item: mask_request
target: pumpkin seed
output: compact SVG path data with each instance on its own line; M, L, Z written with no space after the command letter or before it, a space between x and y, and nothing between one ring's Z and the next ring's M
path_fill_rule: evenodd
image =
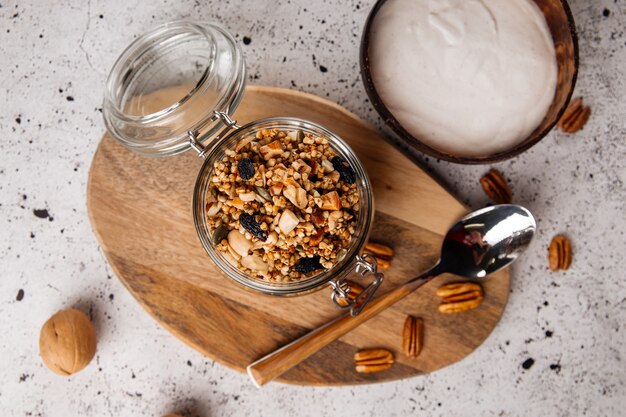
M213 233L212 239L214 244L216 245L220 243L225 239L226 239L229 232L228 227L224 224L222 224L216 228Z
M258 187L255 187L257 194L267 201L272 201L272 198L268 191L266 190L262 187L256 186Z

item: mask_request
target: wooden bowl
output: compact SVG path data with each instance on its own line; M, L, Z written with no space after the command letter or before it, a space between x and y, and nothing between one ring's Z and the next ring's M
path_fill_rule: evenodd
M459 156L436 149L426 144L408 132L398 121L382 101L377 91L371 76L369 58L370 32L373 21L386 0L379 0L372 9L367 19L361 41L360 56L360 69L366 91L374 107L387 125L391 127L404 143L411 147L436 158L458 163L469 164L483 164L501 161L514 157L539 142L555 125L566 108L573 92L578 72L578 49L577 38L574 20L566 0L534 0L544 14L554 42L558 68L556 93L549 109L540 125L523 141L509 150L482 157L469 157Z

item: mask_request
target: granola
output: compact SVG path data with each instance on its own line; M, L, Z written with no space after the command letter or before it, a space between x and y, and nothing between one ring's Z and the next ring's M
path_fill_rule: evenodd
M332 149L327 138L319 137L297 130L264 129L239 141L234 148L226 150L222 159L214 163L207 198L206 213L214 244L234 265L251 276L273 282L298 281L333 268L345 254L352 242L357 229L360 202L355 173L348 163Z

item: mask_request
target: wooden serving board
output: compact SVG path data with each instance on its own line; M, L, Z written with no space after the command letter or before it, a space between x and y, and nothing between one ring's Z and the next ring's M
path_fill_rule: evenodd
M93 159L88 183L87 204L93 229L115 273L144 308L169 331L208 357L241 372L254 360L341 314L330 302L330 287L299 297L274 297L246 290L220 272L205 252L195 232L191 204L193 187L202 162L193 151L169 158L147 158L131 153L105 134ZM379 293L384 292L431 266L437 259L442 237L448 227L466 212L466 208L420 168L412 163L371 128L340 106L314 96L286 89L253 86L248 88L234 118L241 124L268 116L294 116L318 122L335 132L349 143L366 167L373 185L377 211L371 239L392 246L396 253ZM498 322L507 301L510 279L508 270L492 275L484 281L485 299L480 308L460 314L444 315L439 313L435 289L455 276L442 276L308 359L282 376L279 381L310 385L338 385L393 380L431 372L462 359L479 346ZM359 374L354 371L352 356L359 348L386 347L396 352L396 364L388 370L373 374ZM401 333L406 314L424 318L424 350L416 360L402 355Z

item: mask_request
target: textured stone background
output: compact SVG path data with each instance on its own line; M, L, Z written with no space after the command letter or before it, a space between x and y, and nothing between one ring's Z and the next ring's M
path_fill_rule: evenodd
M219 21L242 41L252 83L291 87L334 100L380 128L379 119L366 98L358 72L358 48L362 26L373 1L165 1L0 1L0 409L5 416L159 416L173 410L199 416L265 415L289 416L357 415L362 416L498 416L507 415L586 416L622 416L626 407L626 296L625 271L626 90L624 82L626 4L621 0L571 0L579 34L581 65L577 91L594 110L586 129L574 136L553 132L528 153L497 166L510 179L516 201L529 207L539 219L539 233L529 254L516 265L510 301L502 320L488 340L468 358L435 374L379 385L337 388L308 388L271 384L259 392L245 377L206 359L170 335L144 312L111 273L90 228L84 203L89 164L104 129L99 109L106 75L116 57L134 37L158 23L179 18ZM99 335L98 356L86 370L68 379L58 377L45 369L38 356L37 342L40 325L57 309L76 305L92 313ZM416 156L473 208L488 203L476 180L488 167L459 166ZM572 239L575 256L571 271L553 274L546 267L546 248L553 233L566 232Z

